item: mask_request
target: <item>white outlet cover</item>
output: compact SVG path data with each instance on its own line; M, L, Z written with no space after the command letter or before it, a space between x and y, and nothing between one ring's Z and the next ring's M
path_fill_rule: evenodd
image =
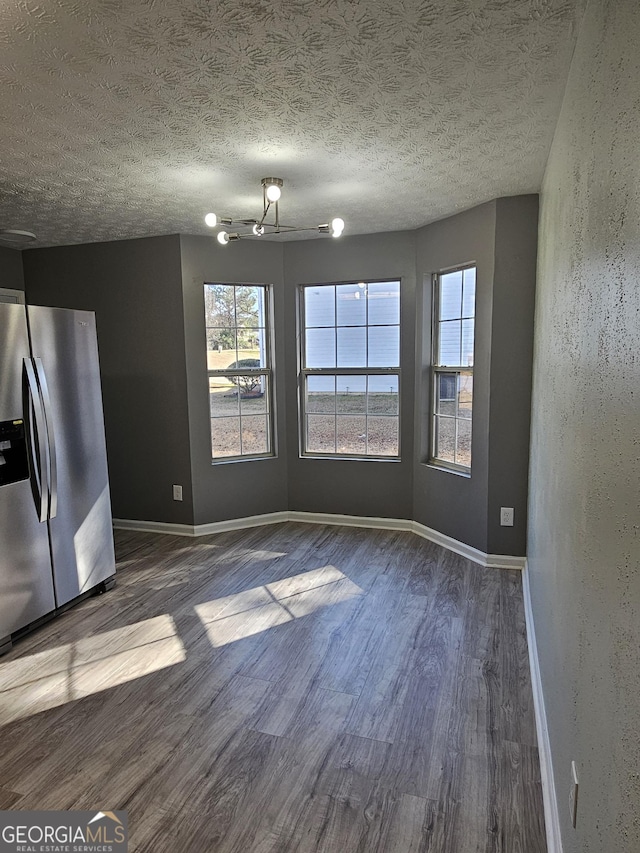
M501 507L500 514L500 522L501 526L514 526L514 508L510 507Z

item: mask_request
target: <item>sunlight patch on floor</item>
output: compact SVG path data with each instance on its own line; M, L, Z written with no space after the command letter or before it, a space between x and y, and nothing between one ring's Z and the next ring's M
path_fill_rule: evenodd
M313 613L321 609L346 602L364 594L363 590L332 565L313 570L196 605L195 610L206 628L208 638L214 647L227 645Z
M168 614L153 618L0 664L0 726L108 689L184 661L186 657L185 649L177 634L175 623Z

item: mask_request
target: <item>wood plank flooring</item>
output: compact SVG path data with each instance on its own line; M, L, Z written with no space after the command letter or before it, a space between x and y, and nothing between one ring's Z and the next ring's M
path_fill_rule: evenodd
M409 533L289 523L192 539L117 530L118 584L109 594L89 599L21 641L0 662L0 809L127 809L131 850L174 853L545 853L543 810L519 572L484 569Z

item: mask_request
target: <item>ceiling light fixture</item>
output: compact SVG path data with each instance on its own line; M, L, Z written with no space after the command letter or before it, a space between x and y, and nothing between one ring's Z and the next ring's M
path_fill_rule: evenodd
M226 229L234 225L250 228L247 232L220 230L217 236L218 243L226 246L229 242L245 238L266 236L272 234L312 231L329 234L334 237L340 237L345 227L344 220L339 217L335 218L329 223L311 227L297 227L280 223L279 214L279 202L284 181L280 178L266 177L261 180L263 195L263 210L261 219L234 219L227 217L217 217L215 213L208 213L205 217L205 223L210 227L222 226ZM273 206L274 220L267 223L267 216Z
M0 241L16 246L23 246L36 240L36 235L33 233L28 231L13 229L0 230Z

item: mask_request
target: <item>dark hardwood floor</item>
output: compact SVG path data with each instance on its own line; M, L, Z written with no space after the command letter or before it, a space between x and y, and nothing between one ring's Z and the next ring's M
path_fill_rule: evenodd
M408 533L289 523L192 539L117 530L118 584L109 594L89 599L21 641L0 662L0 809L127 809L131 851L166 853L400 853L545 853L543 810L519 572L483 568Z

